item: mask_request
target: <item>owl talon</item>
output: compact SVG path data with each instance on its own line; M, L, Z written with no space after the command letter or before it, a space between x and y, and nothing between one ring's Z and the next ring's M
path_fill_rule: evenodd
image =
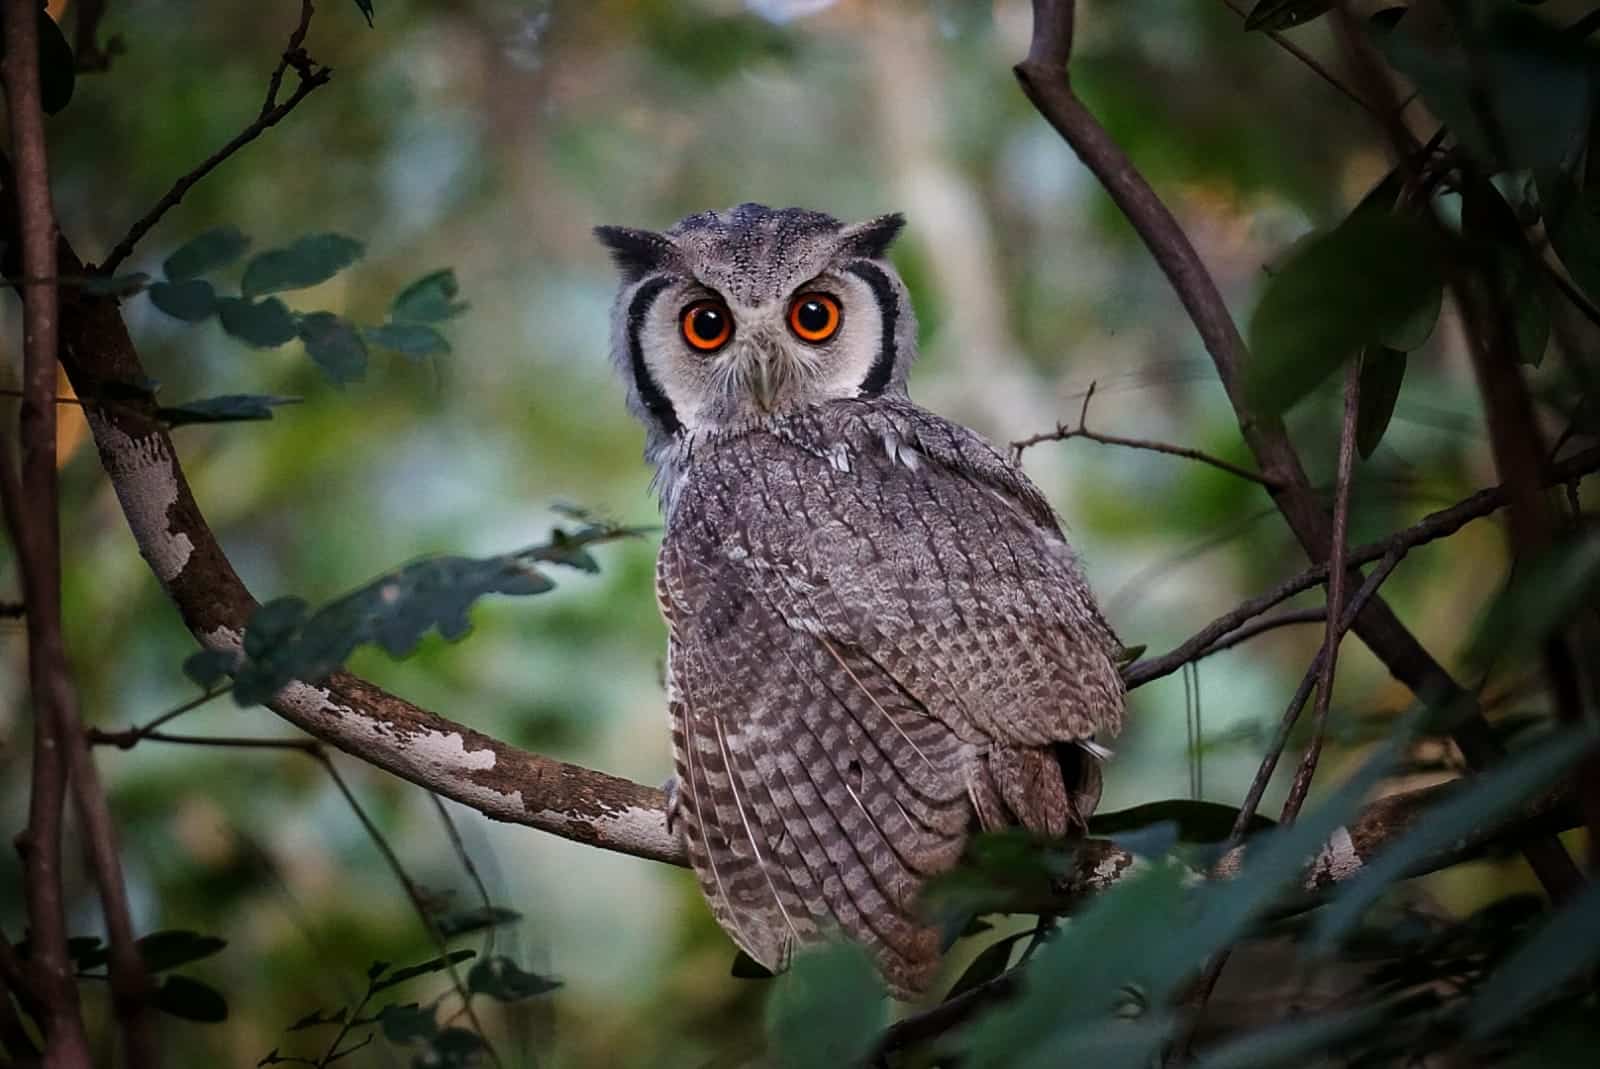
M682 802L682 795L679 778L674 774L664 782L661 788L666 794L665 810L666 814L666 824L669 834L676 834L676 823L680 818Z

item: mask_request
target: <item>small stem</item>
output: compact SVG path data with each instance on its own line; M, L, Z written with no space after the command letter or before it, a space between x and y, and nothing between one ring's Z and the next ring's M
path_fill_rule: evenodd
M130 749L142 739L150 737L158 729L172 720L205 704L229 691L232 685L208 691L165 712L143 725L121 731L106 731L98 729L89 729L86 734L90 742L97 745L114 745L124 749Z

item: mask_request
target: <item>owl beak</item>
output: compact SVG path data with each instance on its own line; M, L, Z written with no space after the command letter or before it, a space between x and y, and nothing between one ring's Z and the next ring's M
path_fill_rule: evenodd
M771 363L771 358L766 352L760 352L754 357L751 379L751 390L758 405L764 413L772 411L778 387L778 380Z

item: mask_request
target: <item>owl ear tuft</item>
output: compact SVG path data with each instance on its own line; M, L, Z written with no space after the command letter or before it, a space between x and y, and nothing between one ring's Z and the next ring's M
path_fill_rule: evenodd
M886 254L888 248L907 222L903 214L896 212L883 215L846 227L841 234L841 247L847 254L857 257L871 259L882 259Z
M610 252L613 261L626 280L631 282L662 267L678 254L676 248L668 238L654 231L614 226L596 226L593 231L594 235Z

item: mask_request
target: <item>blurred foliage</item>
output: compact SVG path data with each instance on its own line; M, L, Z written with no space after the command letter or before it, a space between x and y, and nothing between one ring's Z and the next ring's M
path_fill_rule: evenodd
M912 222L896 257L918 308L923 359L911 388L920 401L1005 442L1055 424L1097 383L1096 424L1248 461L1235 422L1182 310L1110 202L1016 91L1008 68L1027 48L1027 4L827 0L373 3L321 4L305 48L338 77L183 198L112 281L143 358L167 406L198 501L256 595L327 605L398 560L485 560L552 527L565 500L636 525L654 521L640 439L606 365L613 277L587 232L596 222L662 226L691 211L749 200L814 206L847 218L903 208ZM1440 283L1463 263L1483 264L1510 310L1527 381L1564 441L1592 439L1600 410L1591 305L1600 303L1600 216L1591 4L1457 3L1454 32L1393 4L1369 20L1376 45L1452 133L1402 174L1369 118L1219 3L1082 4L1073 84L1175 209L1235 309L1252 308L1253 380L1286 415L1315 483L1330 482L1337 435L1336 369L1361 352L1364 394L1352 540L1367 541L1495 480L1460 322ZM695 1066L738 1063L773 1042L787 1064L838 1064L869 1049L889 1014L857 954L823 950L774 981L729 976L734 955L686 874L490 822L459 808L462 850L420 790L340 761L398 858L438 909L421 922L325 772L296 752L159 745L103 753L145 951L165 962L163 1041L171 1065L327 1064L464 1064L486 1038L453 1017L469 1001L506 1064ZM1236 801L1321 629L1281 629L1203 663L1192 695L1174 678L1137 691L1096 830L1153 860L1060 927L963 923L1002 891L1045 889L1066 861L1000 836L954 877L950 982L967 990L1025 959L1018 997L952 1039L972 1064L1145 1063L1184 1025L1177 998L1207 955L1243 935L1308 946L1299 975L1249 974L1254 991L1289 998L1326 972L1345 984L1321 1009L1201 1048L1205 1065L1384 1064L1455 1043L1465 1058L1582 1065L1596 1043L1594 891L1549 914L1518 892L1533 884L1514 855L1398 887L1392 878L1436 845L1425 826L1386 856L1387 876L1332 892L1322 913L1273 911L1303 860L1386 770L1436 776L1455 762L1394 743L1406 694L1354 643L1343 656L1328 780L1358 770L1296 825L1253 838L1243 880L1189 886L1232 812L1181 801L1187 766L1203 759L1209 797ZM507 741L652 783L668 772L650 543L633 539L595 549L598 569L538 598L478 603L469 643L445 642L462 631L469 599L407 619L408 660L341 648L352 670ZM121 41L107 72L74 72L62 53L45 54L54 189L65 235L93 261L181 175L251 122L300 5L110 0L100 36ZM1303 563L1259 488L1204 466L1077 442L1029 451L1028 467L1056 502L1121 635L1159 652ZM1522 685L1530 648L1592 599L1592 539L1523 569L1508 591L1503 540L1482 523L1411 556L1384 594L1446 666L1476 683L1520 760L1434 813L1434 839L1512 804L1572 758L1577 741L1548 731L1548 696ZM67 635L87 716L102 729L144 722L193 695L179 668L193 644L150 577L70 408L63 427ZM23 632L0 620L0 802L20 828L27 783ZM457 985L375 1007L382 985L440 959L437 939L483 938ZM1260 2L1247 20L1333 58L1325 4ZM190 733L281 739L286 729L265 712L212 702L178 721ZM68 872L81 970L102 969L89 880ZM15 855L2 853L0 927L22 930ZM96 1033L110 1022L102 984L84 984ZM1187 739L1176 718L1204 694L1200 732ZM51 22L41 48L69 47ZM236 293L215 278L241 265Z

